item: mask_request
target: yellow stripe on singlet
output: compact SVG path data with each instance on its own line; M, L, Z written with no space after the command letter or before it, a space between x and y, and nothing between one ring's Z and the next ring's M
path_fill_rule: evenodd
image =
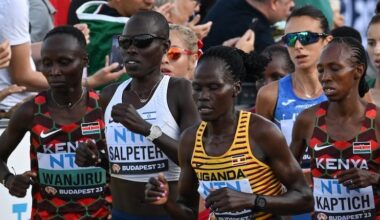
M209 156L205 151L202 140L203 134L208 123L202 122L198 128L192 157L191 164L197 176L199 181L220 181L227 180L248 179L253 192L262 195L278 195L283 193L283 186L278 180L269 166L259 160L253 155L249 141L249 124L251 113L247 112L241 111L239 115L239 119L237 128L233 142L229 149L222 156ZM269 219L272 215L265 213L256 213L256 219Z

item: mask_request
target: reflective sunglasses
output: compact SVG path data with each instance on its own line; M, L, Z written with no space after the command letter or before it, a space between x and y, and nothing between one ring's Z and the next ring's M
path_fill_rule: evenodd
M327 37L328 35L324 33L317 33L308 31L304 31L302 32L288 33L282 37L282 41L288 46L290 47L294 47L296 43L297 39L302 45L308 45L316 42L321 38Z
M167 55L166 53L168 59L170 60L168 61L174 61L178 60L181 56L183 54L187 55L191 55L195 53L189 50L177 47L170 47L170 48L167 53Z
M127 49L132 45L137 48L141 48L139 49L145 48L151 45L151 44L155 39L166 40L165 38L152 35L153 34L143 34L139 35L131 36L122 35L118 35L118 41L121 48L126 49Z

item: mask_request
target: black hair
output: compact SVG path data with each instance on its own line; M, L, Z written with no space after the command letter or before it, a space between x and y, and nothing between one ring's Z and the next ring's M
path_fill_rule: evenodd
M330 34L334 37L350 37L354 38L360 42L361 44L362 42L362 38L360 32L358 31L354 28L346 26L341 26L343 27L338 27L332 30Z
M76 39L81 50L82 49L85 53L86 49L86 40L83 33L78 29L74 27L69 25L64 25L66 26L59 26L54 28L48 32L45 36L43 40L45 41L48 38L55 35L64 34L69 35Z
M158 29L161 35L159 36L169 40L169 25L166 19L161 13L154 11L139 11L139 12L133 15L130 19L132 19L138 17L142 17L151 20L153 23L154 21L154 26L158 27Z
M369 27L370 26L374 24L379 23L380 23L380 14L377 14L373 16L370 21L368 25L367 31Z
M286 21L287 23L291 18L296 17L307 16L317 20L320 21L320 26L323 31L323 33L327 33L328 34L330 30L329 27L328 20L320 10L310 5L307 5L302 7L294 9L289 16Z
M380 1L378 0L375 8L375 13L378 14L380 13Z
M367 63L366 52L364 48L360 42L354 38L350 37L336 37L338 38L333 38L333 39L329 44L329 45L334 44L342 44L346 46L350 49L351 53L350 59L353 64L363 65L364 67L364 71L359 82L359 87L358 91L361 98L362 97L369 91L369 87L365 79L366 72L368 64Z
M269 60L267 58L260 56L256 53L252 53L248 54L243 51L239 49L225 46L216 46L208 48L198 61L199 64L209 59L214 59L221 60L225 63L224 67L227 78L232 80L233 82L244 81L248 80L251 81L255 81L259 78L259 74L264 71L264 69ZM265 66L262 65L264 62Z
M274 44L267 47L260 53L260 55L265 57L270 61L263 67L265 68L269 62L271 62L276 56L283 57L285 61L286 67L285 65L285 69L287 73L291 73L294 72L295 68L295 66L291 59L288 51L286 47L278 44Z

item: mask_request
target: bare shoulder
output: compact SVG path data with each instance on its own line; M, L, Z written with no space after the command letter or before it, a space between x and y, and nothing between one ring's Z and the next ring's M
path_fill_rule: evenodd
M273 119L273 114L276 104L278 96L278 81L276 81L264 86L258 91L256 103L256 111L258 114L263 116L271 120Z
M102 108L105 109L112 98L116 90L121 83L115 83L107 86L101 91L100 96L99 102Z
M281 134L281 132L278 128L273 122L262 116L258 114L252 113L251 112L250 128L249 132L251 137L252 137L256 140L257 140L259 136L260 138L263 137L270 138L272 135L277 134Z
M169 106L173 101L173 100L180 105L187 103L188 99L191 99L191 93L192 91L191 86L191 82L188 80L183 78L175 77L170 77L168 88L168 96Z
M299 127L307 128L313 125L314 125L316 112L319 108L320 105L318 104L306 109L300 113L297 117L296 122Z
M287 146L285 138L278 127L271 121L267 119L260 115L252 113L250 121L249 134L249 140L251 145L251 149L255 157L265 163L269 165L274 158L277 158L277 155L281 154L285 155L284 151L288 150L288 146Z
M14 128L21 129L26 131L31 129L32 124L35 112L35 107L34 98L33 98L20 105L17 109L13 114L8 125L9 128Z
M258 97L263 98L265 100L277 100L278 92L278 81L274 81L260 88L258 92Z
M174 77L170 77L169 84L169 88L167 89L175 91L180 91L186 88L190 88L191 86L191 82L188 80L184 78Z
M180 157L183 156L188 159L191 160L191 158L193 151L195 143L196 135L198 129L200 124L198 123L195 124L187 128L183 131L181 135L180 142L179 151Z

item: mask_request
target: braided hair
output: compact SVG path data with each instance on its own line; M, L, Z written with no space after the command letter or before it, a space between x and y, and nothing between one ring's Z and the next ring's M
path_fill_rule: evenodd
M281 45L275 44L273 45L271 45L266 48L261 52L261 56L263 56L269 59L270 62L278 57L280 57L284 58L285 64L285 66L284 67L287 73L291 73L294 72L295 68L294 64L291 59L288 51L286 47ZM267 66L266 64L265 67Z
M209 59L220 60L224 63L223 67L225 71L226 78L235 82L240 82L248 80L251 81L256 81L264 70L266 65L270 60L255 53L248 54L243 51L239 49L225 46L214 46L205 51L205 52L198 61L198 63L204 62Z

